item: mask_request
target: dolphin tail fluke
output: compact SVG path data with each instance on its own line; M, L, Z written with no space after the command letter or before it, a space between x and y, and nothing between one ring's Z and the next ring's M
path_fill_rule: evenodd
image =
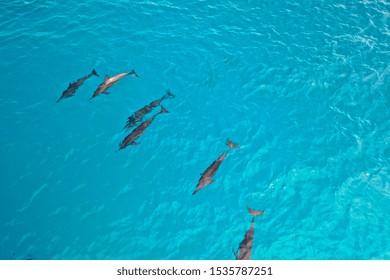
M130 71L129 74L133 75L138 78L139 78L139 76L135 71L134 69Z
M249 207L247 207L248 210L250 214L254 217L256 217L264 214L266 212L262 210L255 210Z
M167 90L166 94L160 98L160 101L162 101L169 98L174 98L175 96L169 91L171 90Z
M99 77L99 76L94 68L92 71L92 75L94 75L98 77Z
M169 111L165 108L162 106L161 105L161 109L160 113L169 113Z
M233 142L229 139L227 139L226 141L226 145L230 148L229 149L235 148L233 149L237 149L239 148L239 144Z
M174 95L169 91L171 90L167 90L166 96L168 97L166 98L173 98L176 96Z

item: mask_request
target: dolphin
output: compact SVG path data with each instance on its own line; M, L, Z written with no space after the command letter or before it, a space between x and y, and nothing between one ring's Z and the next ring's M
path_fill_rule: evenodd
M116 84L119 80L125 77L125 76L132 75L136 77L139 77L137 73L133 70L132 71L119 74L110 78L107 74L103 83L101 83L95 91L93 95L90 99L90 100L101 94L108 94L110 93L106 90Z
M226 157L228 152L228 150L222 154L207 168L205 172L201 174L201 178L200 178L196 187L196 190L191 194L193 195L206 186L206 185L214 183L214 179L213 181L212 178L216 173L219 167L223 161ZM228 140L227 144L230 150L232 148L238 147L238 144L235 144L229 140ZM234 144L233 146L228 143L230 143Z
M139 138L144 133L146 129L153 121L156 116L163 113L169 113L162 105L161 108L160 112L156 114L136 127L130 134L126 136L122 142L120 143L118 151L125 148L130 145L137 145L140 144L134 141Z
M252 256L252 248L254 236L254 221L255 217L259 216L264 214L265 212L261 210L262 211L255 210L248 207L247 208L249 212L252 216L252 221L251 226L244 236L244 238L239 245L239 250L238 254L233 248L233 252L237 260L249 260Z
M226 151L218 157L205 171L205 172L201 174L201 178L200 178L196 187L196 190L191 194L193 195L206 186L206 185L214 183L214 180L212 180L213 175L214 176L218 169L221 164L226 157L227 153L227 151Z
M169 98L174 98L175 96L168 90L166 94L159 99L154 101L149 104L138 110L129 117L126 124L125 129L129 129L134 126L135 126L137 122L141 121L145 115L149 113L156 107L158 107L163 100Z
M94 68L90 74L83 77L72 83L69 83L69 85L67 89L63 92L61 96L57 101L57 103L61 100L65 98L68 98L74 95L77 89L89 78L93 75L98 76L99 76L95 70Z

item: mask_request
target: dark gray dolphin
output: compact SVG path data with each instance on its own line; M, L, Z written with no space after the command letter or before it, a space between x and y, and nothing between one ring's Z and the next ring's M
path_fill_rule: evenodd
M98 76L99 76L95 70L94 68L90 74L83 77L72 83L69 83L69 85L67 89L63 92L61 97L57 100L57 104L61 99L68 98L74 95L77 89L89 78L93 75Z
M165 99L174 97L174 95L168 90L166 94L159 99L154 101L140 109L133 113L128 119L126 124L125 129L129 129L137 124L137 122L140 122L146 114L150 113L154 108L159 106L161 102Z
M206 186L206 185L214 183L214 180L212 180L213 175L214 176L218 169L221 164L226 157L227 153L227 151L226 151L218 157L205 171L205 172L201 174L201 178L200 178L195 191L191 194L193 195Z
M132 75L136 77L139 77L137 73L133 70L132 71L119 74L110 78L108 75L105 77L105 81L98 86L90 100L101 94L108 94L110 93L106 90L116 84L119 80L129 75Z
M126 136L122 142L120 143L118 151L125 148L130 145L137 145L140 144L134 141L139 138L144 133L146 129L153 121L156 116L163 113L169 113L162 105L161 107L161 111L142 123L135 128L130 134Z
M252 248L254 237L254 221L255 217L262 215L266 212L252 209L248 207L247 208L250 213L251 213L252 217L252 221L251 226L244 236L244 238L239 245L239 250L238 254L233 248L233 252L237 260L249 260L252 256Z
M201 174L201 178L200 178L196 187L196 190L191 194L193 195L206 186L206 185L214 183L214 181L212 178L216 173L221 164L226 157L228 151L226 151L218 157L205 171L205 172ZM230 142L238 147L238 144L234 144L234 143L229 140L227 140L227 144L229 148L235 148L235 146L231 146Z

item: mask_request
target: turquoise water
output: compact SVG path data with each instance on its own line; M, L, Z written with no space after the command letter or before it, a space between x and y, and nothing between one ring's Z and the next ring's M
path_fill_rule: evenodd
M221 1L15 1L3 2L0 8L0 123L2 130L0 137L0 259L235 259L231 249L237 247L252 222L246 206L265 211L264 215L256 218L252 259L390 259L390 30L389 25L390 5L388 1L297 0ZM162 96L168 88L176 97L162 102L171 113L158 116L139 140L140 144L115 152L127 133L122 130L132 113ZM215 181L193 196L200 174L226 149L225 142L228 137L241 145L240 149L230 151L214 177ZM111 94L89 99L106 74L111 76L136 69L141 78L125 77L109 90ZM56 102L68 84L90 73L95 68L100 77L91 76L76 92L74 97Z

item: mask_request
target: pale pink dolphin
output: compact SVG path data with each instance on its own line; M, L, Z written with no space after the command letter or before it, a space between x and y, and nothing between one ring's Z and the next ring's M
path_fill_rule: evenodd
M105 77L105 81L98 86L93 95L90 99L94 98L99 95L102 94L108 94L110 93L106 90L116 84L119 80L129 75L132 75L136 77L139 77L137 73L133 70L132 71L119 74L115 76L111 77L107 76Z

